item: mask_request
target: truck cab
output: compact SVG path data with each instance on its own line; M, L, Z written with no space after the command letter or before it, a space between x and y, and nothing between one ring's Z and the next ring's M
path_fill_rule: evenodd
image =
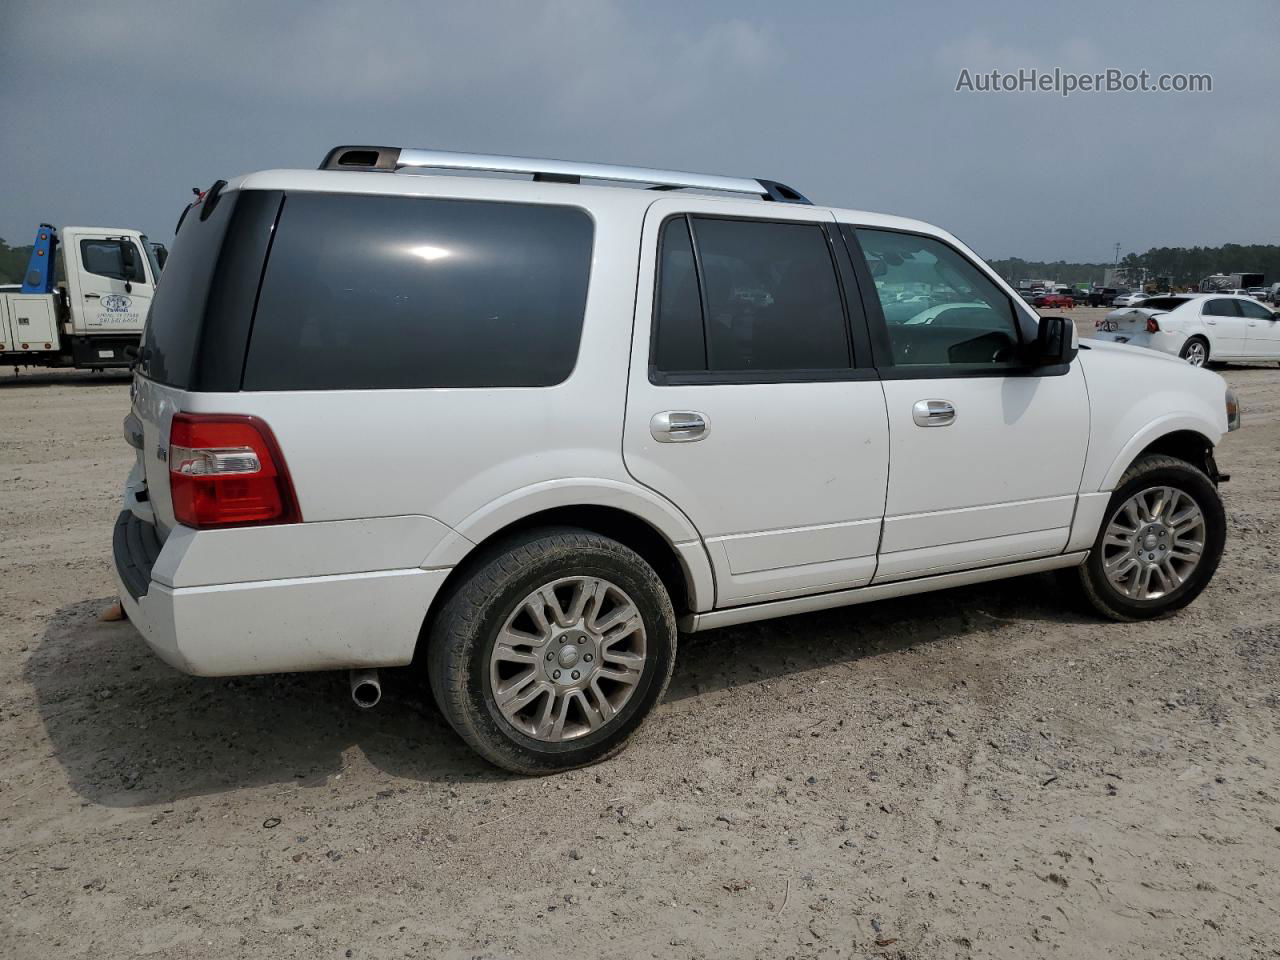
M145 235L134 229L75 226L60 229L41 223L20 291L0 293L0 363L92 369L129 366L129 347L137 347L161 268L156 253Z

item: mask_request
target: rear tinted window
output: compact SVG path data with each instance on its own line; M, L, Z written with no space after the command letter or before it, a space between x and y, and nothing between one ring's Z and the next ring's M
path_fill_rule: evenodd
M707 370L705 336L699 285L688 223L683 216L668 221L663 230L661 242L661 260L659 272L654 361L657 369L663 371Z
M725 373L739 383L750 374L845 371L851 364L843 302L823 227L813 223L736 220L693 216L671 218L663 228L655 315L654 370L659 373ZM719 382L713 377L697 382Z
M233 192L222 197L204 221L197 215L187 217L173 244L161 282L157 285L145 327L141 372L149 378L176 387L188 388L211 284L224 237L240 194Z
M287 196L270 254L252 330L242 386L248 390L355 389L446 387L546 386L565 381L576 362L590 271L593 224L583 211L569 207L491 202L324 194L295 194Z
M1169 296L1167 297L1152 297L1144 300L1141 306L1144 309L1151 309L1167 311L1171 311L1175 309L1188 301L1187 297Z

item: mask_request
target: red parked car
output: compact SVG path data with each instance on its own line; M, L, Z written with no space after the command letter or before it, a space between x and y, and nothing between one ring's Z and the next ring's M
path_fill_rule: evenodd
M1070 294L1056 293L1042 293L1033 299L1033 305L1037 307L1064 308L1072 308L1075 304L1074 298Z

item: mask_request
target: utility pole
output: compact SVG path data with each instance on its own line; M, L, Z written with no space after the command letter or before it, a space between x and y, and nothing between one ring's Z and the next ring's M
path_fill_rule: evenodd
M1114 265L1118 266L1121 244L1118 242L1114 244Z

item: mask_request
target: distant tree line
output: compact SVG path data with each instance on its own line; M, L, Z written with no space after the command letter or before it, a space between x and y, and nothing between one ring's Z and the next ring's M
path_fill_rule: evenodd
M1242 272L1263 273L1267 283L1280 281L1280 245L1252 245L1226 244L1218 247L1156 247L1142 254L1130 253L1120 260L1119 266L1138 271L1145 268L1150 278L1167 277L1176 286L1192 286L1209 275ZM1071 285L1103 282L1105 270L1115 265L1110 263L1084 263L1029 261L1018 258L988 261L999 274L1012 282L1021 279L1050 279Z
M0 239L0 283L21 283L34 246L11 247L2 239Z

